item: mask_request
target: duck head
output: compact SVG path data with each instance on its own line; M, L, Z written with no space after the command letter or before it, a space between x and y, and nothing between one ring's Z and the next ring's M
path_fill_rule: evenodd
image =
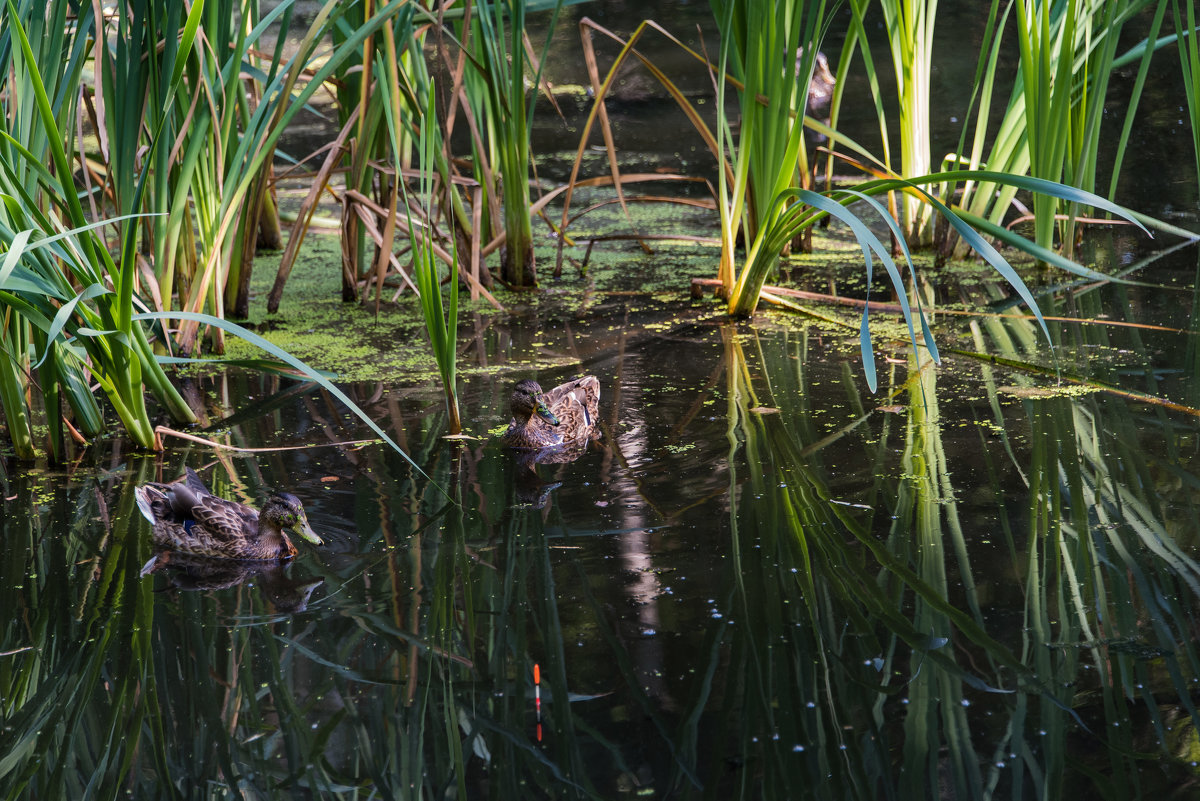
M297 497L288 493L277 493L270 497L260 513L260 525L265 524L274 529L290 529L306 541L315 545L323 544L322 539L311 529L301 502Z
M515 386L511 400L512 415L519 421L526 422L535 414L550 425L559 426L559 420L546 404L543 390L536 381L527 379L520 382Z

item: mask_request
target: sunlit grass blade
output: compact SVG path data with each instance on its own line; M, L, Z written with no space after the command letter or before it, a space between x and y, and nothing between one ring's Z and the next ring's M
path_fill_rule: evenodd
M811 226L825 214L833 215L851 227L862 248L869 281L871 273L871 253L875 253L887 268L902 307L914 349L917 344L912 317L902 282L883 244L847 207L851 202L894 191L906 192L927 204L981 257L1011 285L1037 318L1047 339L1051 339L1037 302L1020 276L998 250L971 226L972 216L947 207L922 186L949 181L965 181L1007 183L1019 188L1076 203L1091 205L1127 220L1149 234L1146 226L1129 210L1087 191L1033 177L1008 175L987 171L951 171L921 177L913 180L887 179L868 181L852 191L837 190L821 195L804 190L787 190L774 200L779 211L775 213L771 225L762 231L747 253L746 265L736 284L730 306L732 314L737 309L753 310L769 272L774 266L776 249L799 231ZM860 344L868 380L874 389L873 357L868 353L870 341L864 316L860 330ZM1006 233L1003 241L1034 256L1047 252L1036 244L1013 233ZM1106 277L1063 259L1054 260L1077 274L1101 278ZM930 330L921 313L923 340L936 356ZM906 248L905 253L911 273L912 267ZM872 201L877 212L883 208Z
M1107 3L1091 0L1066 4L1016 2L1018 44L1020 48L1019 80L999 126L989 122L990 104L1001 53L1000 42L1009 7L987 34L995 44L981 52L977 83L979 95L971 152L952 154L946 160L1009 174L1030 174L1090 191L1094 190L1100 152L1099 143L1111 110L1106 110L1107 88L1118 63L1116 50L1123 27L1146 16L1147 7L1157 4L1149 30L1158 31L1166 5L1159 0L1129 0ZM1036 244L1046 251L1055 247L1055 233L1062 252L1069 258L1075 242L1077 202L1059 197L1039 195L1034 198ZM1000 225L1016 193L1014 184L965 184L962 205L976 216ZM1127 108L1123 108L1122 146L1115 149L1110 196L1120 176L1125 148L1138 112L1151 51L1143 47L1139 52L1142 61ZM993 127L996 131L985 154L983 141ZM951 241L957 255L965 255L967 247ZM1152 50L1166 44L1165 38L1154 41ZM993 3L990 20L997 17L997 3Z
M16 144L12 132L18 132L28 141L37 141L48 153L58 177L74 175L47 85L56 86L58 69L78 78L78 72L71 62L37 61L15 6L7 5L12 40L13 80L19 82L27 104L5 130L7 147L2 170L9 196L6 201L10 227L37 229L62 262L30 255L24 241L15 240L19 257L40 272L44 283L58 287L57 296L64 301L76 292L63 297L61 287L70 287L67 270L85 287L111 280L112 294L95 290L85 299L95 301L73 324L77 329L111 332L83 347L88 350L89 368L107 394L128 432L141 447L151 448L155 444L143 393L149 387L177 420L192 420L192 413L148 354L144 332L130 321L134 285L131 263L118 268L93 230L97 225L86 215L74 187L62 188L41 163L44 157ZM49 341L57 344L58 332L64 329L69 312L58 318L60 309L36 292L19 301L9 299L9 305L29 302L42 308L36 319ZM42 213L36 198L42 192L62 206L65 224ZM58 322L44 326L41 321L57 318ZM43 68L51 80L42 81ZM49 370L45 377L55 377L55 370ZM40 132L30 139L29 130Z
M357 6L328 0L313 18L294 54L274 71L274 78L262 88L263 100L244 121L236 139L228 141L229 163L224 168L223 191L213 195L206 224L211 232L203 259L203 267L180 306L186 311L197 313L212 299L219 296L216 285L223 276L222 267L229 252L230 237L237 232L242 208L270 159L282 133L309 100L342 65L357 54L364 43L412 5L406 0L395 0L375 9L374 13L352 29L315 70L308 71L308 60L328 32ZM195 346L198 334L196 318L184 318L179 337L181 347L189 353ZM263 35L269 20L265 17L249 34L250 42ZM215 311L222 312L222 305L218 300Z
M465 90L483 95L474 101L478 119L486 120L493 167L498 169L503 205L505 247L501 271L501 279L512 287L537 286L530 207L530 135L534 106L527 97L526 79L531 77L536 90L562 2L553 5L546 38L531 76L526 76L530 66L524 43L527 13L532 10L526 0L491 0L477 3L472 7L471 30L462 32L461 39L466 43L472 57L470 61L482 80L464 82Z
M456 377L459 270L456 245L452 244L452 262L448 266L448 311L444 306L433 245L429 211L433 208L433 179L437 148L441 140L432 129L436 126L435 93L430 85L419 137L422 172L421 190L419 200L424 206L426 221L419 225L414 222L410 207L406 204L414 274L417 282L426 330L442 381L449 421L449 435L459 435L462 430L457 397ZM392 124L398 129L400 121L395 119Z
M1194 2L1185 2L1186 16L1181 16L1179 0L1172 0L1173 16L1176 30L1179 34L1178 44L1180 63L1185 89L1186 106L1189 116L1198 180L1200 180L1200 95L1200 28L1197 24L1196 6Z
M786 203L776 202L794 186L797 158L803 139L803 117L795 111L804 107L825 22L825 3L794 7L761 0L713 0L713 9L722 35L717 85L718 133L718 160L732 163L732 181L718 184L721 217L722 259L718 274L726 284L732 316L752 315L757 302L757 291L774 265L783 245L766 244L761 237L769 229L772 239L780 231L777 218L787 213ZM726 72L741 82L739 100L741 119L736 139L725 109ZM743 224L749 248L746 267L735 269L735 243ZM788 54L781 71L778 61L780 53Z
M934 32L937 13L937 0L885 0L878 4L887 33L898 100L901 155L900 176L905 177L924 175L932 170L930 113L931 99L930 79L933 68ZM899 204L900 217L906 240L913 245L928 245L932 239L930 209L916 197L903 196ZM864 16L869 4L860 1L852 3L857 31L865 30ZM876 107L887 155L888 130L877 98ZM865 38L860 36L865 61L871 58ZM869 72L873 72L875 66L870 63Z

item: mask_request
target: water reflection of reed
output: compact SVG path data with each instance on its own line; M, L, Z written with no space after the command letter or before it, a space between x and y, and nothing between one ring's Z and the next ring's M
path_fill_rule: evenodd
M593 797L572 714L554 584L540 513L508 509L512 478L499 460L437 446L425 455L429 473L463 505L450 504L431 482L414 480L408 465L378 450L362 453L356 492L365 496L360 558L347 553L292 566L302 574L317 571L303 585L325 584L307 608L280 609L269 577L245 575L253 584L155 596L153 579L139 580L139 566L149 554L130 491L155 469L148 459L104 488L64 492L35 515L4 515L3 535L14 550L4 561L8 580L0 593L12 614L0 646L0 687L4 700L0 788L7 797L198 797L218 787L237 797L473 797L485 786L502 797L528 797L531 788L548 796ZM534 661L540 664L546 713L544 741L535 739L531 688ZM100 542L87 539L107 498L119 498ZM486 509L463 490L463 474L473 476L471 488L494 502Z
M1007 445L1027 430L1030 457L1021 474L1027 491L1025 554L1015 554L1025 564L1026 618L1022 649L1039 674L1056 683L1090 730L1086 738L1104 742L1104 757L1078 746L1079 730L1057 708L1044 702L1028 714L1041 722L1039 737L1017 737L1016 745L1047 750L1046 781L1052 791L1112 781L1123 787L1134 782L1167 790L1191 780L1198 719L1192 690L1200 669L1194 607L1200 595L1200 567L1193 555L1200 518L1194 493L1177 489L1197 486L1197 475L1187 467L1196 439L1196 420L1149 410L1123 398L1097 393L1074 397L1042 390L1029 378L1013 377L1020 399L1019 415L1004 416L997 382L986 368L990 406ZM1135 330L1110 334L1092 325L1066 329L1063 341L1077 371L1121 384L1111 363L1088 355L1102 352L1099 346L1129 349L1148 367L1156 361ZM1006 319L973 326L976 348L1023 362L1035 356L1024 321ZM1098 305L1094 291L1072 299L1087 312ZM1194 379L1195 365L1190 346L1182 369ZM1145 392L1161 391L1156 378L1147 370Z
M520 508L512 461L483 443L449 444L439 439L440 398L354 387L356 399L384 417L452 503L396 455L371 446L225 457L214 490L252 499L298 468L330 489L298 488L330 547L291 566L284 585L315 586L304 611L277 603L271 577L188 593L162 577L136 578L150 551L129 491L140 481L175 477L178 468L115 454L101 479L29 500L38 484L30 474L11 475L1 526L0 608L9 610L0 644L0 797L194 797L218 792L241 797L611 797L618 792L653 792L675 798L811 798L1093 796L1099 784L1157 792L1190 781L1185 755L1194 739L1192 684L1200 672L1193 607L1200 589L1193 473L1187 469L1195 424L1139 413L1123 397L1031 395L1034 383L983 364L980 398L969 404L945 389L965 367L891 366L886 414L858 394L851 366L830 367L806 332L759 331L722 324L719 349L678 395L606 418L606 447L571 468L548 467L564 485L543 509ZM229 443L342 441L356 435L317 394L281 404L270 382L231 388L272 407L228 428ZM666 601L661 573L691 520L704 557L699 615ZM1025 357L1023 322L980 326L977 349ZM613 351L622 410L638 401L641 376L621 344ZM542 673L543 735L539 742L531 694L534 664ZM845 421L829 425L820 415L840 400ZM602 490L614 502L599 518L591 504ZM811 400L833 376L842 395ZM177 454L191 465L213 458L200 449ZM978 446L958 427L976 414ZM665 444L712 439L683 452Z
M118 521L134 514L132 492L111 508L106 501L114 479L40 495L37 507L27 506L39 484L33 470L11 477L15 493L3 500L4 581L0 593L6 619L0 650L0 690L4 724L0 737L0 786L7 797L113 797L123 785L138 742L123 735L160 723L145 695L153 604L149 585L136 582L140 553L137 541L125 535Z
M1189 687L1197 667L1190 603L1197 596L1196 564L1168 530L1139 439L1146 437L1122 400L1060 397L1025 402L1026 419L1001 412L1008 404L991 391L996 418L1010 452L1025 452L1022 427L1029 426L1029 456L1017 461L1027 492L1012 493L1010 472L988 457L992 488L1012 566L994 562L997 549L988 537L964 530L946 448L935 371L911 363L900 479L881 474L869 495L877 509L854 514L831 491L832 470L821 458L856 432L863 432L867 460L894 434L861 419L821 440L804 426L802 360L771 344L746 356L738 339L728 334L731 463L744 465L731 480L733 552L729 601L736 621L720 638L730 650L728 663L715 659L706 674L728 710L726 750L754 760L756 786L768 797L800 774L813 780L812 797L989 797L1000 791L1053 797L1106 783L1148 782L1141 767L1148 759L1160 767L1163 790L1179 780L1184 764L1171 771L1171 749L1182 750L1195 738ZM1008 572L1025 598L1024 626L1007 624L996 602ZM1171 437L1176 427L1164 420L1159 435ZM848 407L860 407L849 386ZM1159 711L1173 703L1183 715ZM986 577L982 597L976 576Z

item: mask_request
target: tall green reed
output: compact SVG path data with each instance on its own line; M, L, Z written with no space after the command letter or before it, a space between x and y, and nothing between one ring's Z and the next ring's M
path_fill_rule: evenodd
M414 141L433 86L424 53L428 44L440 51L443 28L445 8L434 13L411 2L397 9L392 20L366 39L358 35L371 6L349 6L344 21L331 29L336 53L344 47L357 47L334 74L340 130L301 208L268 299L268 312L278 311L285 283L298 257L308 224L340 163L345 163L345 191L341 196L342 234L342 299L367 301L373 290L378 310L388 276L396 272L403 286L415 287L412 277L400 266L394 252L397 236L405 230L401 182L416 171L427 169L437 176L443 203L437 205L452 240L478 254L479 246L472 217L464 199L464 180L458 179L445 142L452 132L439 126L429 129L436 142L430 165L414 165ZM482 292L493 305L500 306L485 289L491 277L463 271L459 274L470 284L473 298ZM438 254L444 259L448 256L438 235Z
M99 130L105 171L103 188L119 213L148 212L155 216L126 226L121 236L128 247L141 246L152 255L149 290L159 311L185 304L190 291L201 282L207 288L196 311L206 308L221 317L227 305L245 315L244 290L238 298L246 236L238 236L235 247L218 240L218 216L223 190L237 181L230 164L254 102L251 75L260 75L251 53L264 29L256 1L195 3L185 19L178 4L144 0L118 6L117 13L106 17L104 34L96 49L97 93L88 106L95 109L92 121ZM228 251L218 265L222 279L204 281L201 276L214 252ZM250 242L257 233L257 217L248 203L240 225L250 229ZM268 23L281 20L286 32L292 4L284 3L269 16ZM179 40L199 46L179 49ZM278 69L279 47L271 71Z
M1116 68L1119 37L1127 25L1143 20L1145 10L1155 8L1149 26L1150 42L1154 42L1167 7L1163 0L1126 0L1112 4L1083 0L1016 3L1016 27L1020 56L1014 87L998 127L991 117L1003 36L1011 7L993 2L976 73L975 102L979 103L972 129L964 128L957 152L947 158L962 166L1036 176L1095 192L1108 86ZM1034 243L1043 250L1053 250L1056 238L1066 256L1072 254L1076 237L1076 215L1090 204L1042 195L1034 196ZM962 185L961 207L969 214L998 226L1010 212L1018 187L1001 183L968 181ZM1123 114L1121 140L1110 169L1109 197L1114 196L1130 131L1134 125L1150 58L1158 44L1141 48L1139 72L1130 101ZM942 249L964 256L970 249L951 232Z
M730 303L731 313L751 313L764 289L765 279L785 241L827 215L844 223L853 231L864 256L868 299L873 285L874 257L882 263L899 300L914 350L917 346L916 323L920 324L923 344L937 357L933 336L917 299L915 316L899 268L882 241L868 228L859 214L848 207L861 201L888 225L900 247L909 275L916 275L910 253L897 223L874 197L894 191L914 194L933 207L943 220L1012 286L1038 319L1042 317L1036 301L1019 275L993 245L979 234L977 227L1013 246L1078 274L1095 277L1097 273L1039 247L1019 235L987 224L939 201L925 186L959 180L990 180L1077 202L1085 202L1140 225L1130 212L1093 194L1048 181L983 171L951 171L909 180L880 178L849 189L818 193L801 189L787 190L773 202L785 209L750 247ZM877 384L868 318L869 309L865 307L860 326L860 350L868 383L873 390Z
M769 276L776 271L780 253L794 238L829 216L850 226L862 250L870 294L876 257L883 264L902 307L914 346L918 321L926 346L934 352L932 336L919 310L913 314L899 267L882 240L866 226L863 216L882 219L901 246L903 265L911 273L914 269L904 233L875 197L898 192L929 208L1014 287L1038 316L1035 300L1011 265L976 229L1003 240L1006 244L1080 274L1096 274L1032 242L940 200L935 194L942 184L955 181L986 181L1076 203L1091 205L1130 220L1130 213L1095 195L1059 183L992 171L952 171L903 179L886 175L853 188L818 193L795 186L795 165L802 138L801 124L789 98L805 97L824 22L824 5L798 7L769 0L733 0L712 5L723 34L716 74L717 118L715 135L695 108L651 61L639 56L681 107L718 160L717 190L722 249L718 272L731 316L744 317L754 314ZM601 100L619 65L645 27L661 28L647 20L629 40L597 94L597 101L583 128L572 179L573 187L586 141L602 110ZM866 312L861 325L861 351L869 385L875 386L874 357ZM741 126L734 126L725 99L728 83L740 88ZM740 266L737 245L744 227L746 247ZM781 64L779 52L790 54ZM613 166L613 183L620 181ZM928 23L920 29L929 35Z
M1172 0L1173 19L1178 37L1178 45L1180 62L1185 89L1186 106L1189 117L1196 163L1198 181L1200 181L1200 96L1200 33L1198 29L1195 4L1185 3L1186 14L1181 16L1179 0ZM1182 35L1189 30L1189 35Z
M51 101L35 64L57 75L79 75L76 60L33 56L28 37L9 4L11 49L2 51L12 59L10 97L19 104L3 119L5 137L0 143L0 188L7 197L0 212L0 240L8 246L0 273L0 303L6 311L4 348L11 357L0 370L0 397L18 455L31 459L35 453L30 423L33 415L31 369L38 370L53 454L60 459L64 449L60 405L70 404L82 436L91 437L103 430L103 420L88 385L95 383L103 390L133 442L145 449L160 447L147 409L145 389L149 389L176 420L194 422L196 417L167 378L148 341L145 323L177 319L196 330L201 324L242 336L296 367L345 403L395 449L404 453L385 432L325 378L253 334L213 316L190 312L144 312L138 285L138 214L113 219L123 232L117 263L96 233L105 223L90 222L72 184L62 185L58 177L73 174ZM152 98L168 107L179 92L189 49L197 36L199 3L183 25L179 56L173 62L167 89ZM137 181L126 187L134 196L123 203L136 209L150 178L144 164ZM55 95L59 114L66 114L77 89L61 85ZM149 134L152 144L162 134L164 115ZM11 131L43 151L30 152ZM55 170L53 174L41 164L48 154ZM121 107L130 114L143 108L136 104ZM76 46L66 51L81 59L84 53ZM244 158L251 158L249 142L243 139ZM251 182L251 169L240 186L245 191ZM59 205L57 213L43 210L43 206ZM285 122L289 111L278 107Z
M47 19L35 12L21 13L9 2L3 52L5 84L4 142L0 146L0 184L6 197L0 217L0 231L8 249L0 273L0 300L5 308L9 364L0 372L6 415L16 422L8 431L22 458L32 457L32 440L28 430L30 365L38 368L49 428L51 455L60 459L64 448L60 401L69 403L86 435L98 433L103 424L88 387L92 380L103 390L126 430L139 446L152 449L156 443L143 392L148 388L175 419L189 421L195 418L153 357L144 327L133 318L137 279L137 253L126 243L115 262L83 207L73 183L73 166L67 152L69 127L92 16L83 14L72 29L77 40L55 34L37 38L39 52L35 54L26 31L27 20L36 32ZM60 23L66 16L66 3L50 7Z
M530 135L535 105L528 99L527 78L536 91L563 0L554 3L545 41L539 53L526 49L526 13L548 3L532 3L525 0L480 0L472 9L470 39L467 49L482 80L464 83L464 89L481 93L482 97L475 100L475 107L483 111L481 123L486 125L488 139L501 189L505 241L500 276L505 283L515 287L534 287L537 281L533 244L530 186L531 171Z
M804 108L824 22L825 2L798 5L752 0L713 0L712 7L722 35L717 77L718 157L724 161L728 152L732 178L718 183L722 252L719 275L730 292L730 313L745 316L753 311L759 287L743 288L735 284L735 249L739 231L744 227L746 241L756 248L763 233L777 225L786 208L775 200L795 186L795 171L803 141L803 118L796 110ZM736 140L725 112L726 73L739 81L740 128ZM761 269L764 278L772 263ZM778 249L766 261L780 254Z
M420 79L423 61L417 56L426 39L414 26L414 4L399 10L392 22L359 42L352 56L336 71L339 120L346 135L346 199L342 202L343 240L343 301L360 298L360 280L375 278L377 302L394 244L396 212L400 198L402 171L411 168L411 140L407 130L393 131L389 126L387 111L394 117L398 107L417 117L423 109L413 96L426 88ZM346 24L332 30L336 47L342 47L373 10L368 3L349 10ZM350 198L373 198L379 207L385 209L383 220L372 214L365 221L360 213L365 205ZM327 165L339 159L336 148L327 156ZM298 255L298 250L290 246L285 261ZM380 171L378 164L394 164L392 171ZM278 294L272 298L272 311L277 308ZM302 231L295 229L292 236L298 239ZM323 171L321 184L331 175ZM315 201L320 195L314 192L309 195ZM369 293L361 291L364 301Z
M930 78L933 66L933 45L937 8L937 0L883 0L879 5L890 50L897 91L901 164L898 174L904 177L922 176L932 171L930 112L931 101ZM915 247L932 243L931 208L912 195L903 194L899 204L900 223L909 245ZM852 5L855 33L866 30L866 14L871 5L865 0L853 0ZM876 105L885 139L883 162L891 170L890 145L886 140L891 131L885 120L882 104L877 100ZM861 44L865 58L871 59L863 37L856 40ZM875 70L874 64L869 64L869 73Z
M434 169L439 138L432 130L437 124L434 93L431 85L420 130L419 145L421 172L420 203L424 204L424 219L419 225L414 222L411 210L408 206L408 232L414 268L426 330L442 381L449 421L449 435L459 435L462 430L456 386L459 269L457 247L452 243L452 261L448 266L448 303L444 306L433 243ZM394 120L395 129L399 130L400 120Z
M239 5L214 6L206 12L202 46L187 60L177 59L173 75L184 82L172 97L180 101L164 112L154 135L170 130L172 148L150 152L173 157L156 166L157 190L150 200L152 207L170 211L166 231L155 238L163 264L159 274L164 308L169 308L172 292L179 289L178 308L194 314L206 309L223 318L228 299L242 312L260 211L265 207L269 171L281 133L331 75L358 52L362 44L410 4L405 0L394 0L373 11L312 70L309 66L328 33L357 5L327 2L319 8L291 55L284 49L282 33L270 49L262 43L275 24L287 31L294 4L288 1L261 15L255 2L247 0ZM196 349L199 325L190 319L181 326L178 343L186 353ZM140 129L129 112L119 118L128 123L113 135L138 137ZM106 101L118 109L137 102L115 92ZM118 67L133 68L119 48L111 59ZM255 54L261 50L271 54L260 66ZM178 257L188 266L183 274L174 266ZM179 19L163 11L164 25ZM162 34L167 41L177 34Z
M1061 14L1056 14L1056 30L1052 33L1049 3L1021 3L1016 3L1018 40L1021 54L1021 71L1026 111L1026 128L1029 145L1031 175L1057 181L1064 175L1073 119L1071 98L1075 88L1073 78L1080 4L1068 1ZM1056 200L1038 197L1034 199L1035 217L1035 240L1041 247L1052 248L1058 205ZM1105 4L1112 8L1118 4Z

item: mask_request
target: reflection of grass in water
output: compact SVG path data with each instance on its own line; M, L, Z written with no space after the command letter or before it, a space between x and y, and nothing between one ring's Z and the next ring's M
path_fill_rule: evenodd
M134 797L155 797L167 775L186 793L230 776L272 798L303 791L333 796L400 795L411 785L442 795L464 775L468 792L483 773L512 797L548 795L566 779L600 797L641 748L661 755L678 797L784 796L801 776L820 798L900 796L975 758L988 785L1044 788L1048 798L1092 772L1124 791L1151 758L1164 786L1184 771L1156 750L1172 731L1187 732L1187 693L1197 662L1189 626L1196 573L1164 518L1195 533L1190 496L1164 498L1162 480L1194 477L1147 463L1142 445L1147 435L1189 444L1177 419L1149 429L1121 402L1098 396L1017 401L989 389L979 405L949 393L957 370L921 373L940 406L923 407L913 384L903 414L865 414L857 372L843 364L839 404L813 385L839 373L813 364L816 333L728 326L731 406L730 545L711 554L715 580L703 590L723 616L691 635L672 710L644 689L638 654L615 628L599 585L610 576L548 553L541 515L504 510L511 489L500 461L464 450L460 467L435 440L421 458L438 483L451 488L453 475L472 475L489 506L484 510L472 484L461 520L408 478L397 457L360 451L356 528L365 557L303 561L294 567L320 571L326 587L304 616L271 615L258 588L154 597L152 583L134 581L144 529L117 486L110 495L111 541L94 543L98 510L88 492L41 498L58 522L73 521L79 535L61 536L61 526L4 511L3 538L20 555L6 558L0 608L14 609L0 651L40 646L0 659L0 692L8 731L0 731L0 797L27 773L41 797L76 797L95 768L105 789L128 775ZM961 537L947 521L948 506L968 485L942 485L962 409L990 409L990 429L1015 439L1013 468L991 438L979 451L994 479L982 483L1002 522L973 510ZM626 695L612 721L577 703L546 703L547 746L533 746L529 694L532 662L542 665L544 697L567 698L579 681L567 654L582 632L610 648L602 679ZM977 625L959 578L975 572L984 621ZM836 404L846 421L830 434L815 414ZM862 460L863 485L845 486L845 458ZM897 436L913 437L906 460L896 464ZM32 762L38 743L65 760ZM1016 668L979 631L1016 652ZM1158 710L1159 705L1184 706L1183 723ZM1018 466L1036 492L1014 491ZM974 527L985 528L997 545L983 550ZM569 531L556 504L548 524ZM641 720L637 743L620 739ZM1095 732L1115 748L1094 750Z
M59 531L94 532L98 497L90 488L57 493L48 513L4 518L0 527L11 548L0 598L13 613L0 641L0 678L5 726L0 733L0 796L53 798L194 796L214 792L265 798L292 798L298 790L321 797L387 797L470 796L484 780L503 797L527 797L531 785L547 796L599 797L589 786L579 744L589 741L573 720L552 576L538 514L513 514L485 522L506 544L480 560L480 531L467 532L462 514L383 451L370 451L361 494L378 516L376 530L364 529L372 556L355 562L306 560L294 567L319 570L327 588L305 613L291 616L273 610L259 586L158 595L137 570L147 553L144 525L132 504L131 487L148 478L149 461L111 487L121 500L110 504L111 530L100 543ZM541 747L532 740L530 678L535 659L542 668L547 738ZM485 462L472 468L488 497L501 501L509 491L504 471ZM452 487L460 465L438 448L427 464L439 482Z
M734 656L724 688L737 694L729 728L748 727L747 754L787 728L775 716L783 705L778 675L805 682L796 664L816 671L818 718L851 722L855 710L872 709L872 723L845 724L862 736L851 746L836 731L806 730L825 753L844 744L844 765L815 778L836 783L841 797L878 797L880 786L921 795L942 777L958 788L959 797L986 797L986 788L1014 784L1051 797L1086 775L1126 788L1139 765L1134 752L1169 740L1157 705L1177 703L1190 710L1189 680L1199 665L1191 640L1187 599L1197 595L1200 572L1166 535L1153 504L1153 492L1129 470L1136 434L1123 403L1105 404L1120 420L1092 417L1101 410L1096 398L1055 397L1024 402L1034 429L1027 516L1003 514L1017 501L989 469L1021 592L1028 602L1021 641L992 621L970 578L974 571L994 586L1000 565L973 564L980 538L961 527L943 434L955 421L937 419L937 371L921 371L924 389L911 385L903 476L879 478L870 505L892 530L884 544L842 505L829 505L831 491L819 458L840 434L820 441L803 406L804 364L764 347L753 370L743 370L740 342L732 338L732 434L744 450L747 475L730 484L736 556L734 603L740 630L728 635ZM865 426L884 426L877 440L868 436L866 457L889 450L888 415ZM1083 724L1120 747L1094 759L1089 745ZM1099 632L1126 635L1145 645L1135 653L1097 639ZM1104 547L1088 526L1093 514L1104 520L1119 512L1123 525L1103 528ZM882 659L882 673L854 676L854 667ZM754 655L737 662L739 635ZM1012 421L1000 417L994 428L1006 437ZM806 627L816 638L803 643L796 627ZM780 411L766 415L751 413L762 404ZM855 778L870 776L869 788L855 788ZM1019 757L990 759L990 750ZM868 757L873 747L889 757ZM1048 643L1085 647L1045 648Z
M94 521L125 521L133 511L132 493L105 507L96 486L87 486L57 491L48 503L29 514L11 515L5 509L4 538L10 547L5 562L9 571L0 598L13 615L3 634L0 651L19 651L0 660L0 688L5 726L0 733L0 793L12 797L83 798L87 787L98 797L115 796L122 786L142 726L154 727L158 720L152 693L145 695L153 599L149 585L137 582L138 561L144 555L135 538L122 535L119 525L107 526L98 541L90 538L98 528Z
M1200 667L1193 641L1190 603L1200 589L1200 569L1182 549L1169 521L1150 473L1142 442L1149 433L1172 442L1177 425L1164 413L1140 421L1130 414L1130 401L1099 395L1056 394L1022 399L1015 419L1031 429L1031 459L1021 465L1029 491L1027 553L1013 555L1026 563L1027 626L1025 647L1041 673L1064 683L1064 694L1078 693L1073 703L1093 731L1102 731L1114 745L1108 765L1089 758L1087 768L1119 782L1140 771L1133 751L1159 748L1167 740L1159 704L1180 704L1187 714L1196 715L1190 700L1192 679ZM1032 327L1026 320L991 320L974 327L978 348L1014 359L1029 358ZM1075 728L1044 700L1038 713L1049 736L1036 741L1069 744ZM1153 668L1137 657L1105 644L1145 638L1148 646L1165 656L1161 664ZM990 367L984 366L991 405L1006 448L1015 425L1003 415ZM1091 327L1079 332L1083 343L1108 343L1111 334ZM1077 351L1084 360L1093 352L1084 346ZM1009 524L1003 505L999 507L1007 530ZM1023 377L1022 389L1037 390ZM1142 692L1113 691L1138 686ZM1052 651L1043 647L1051 643L1062 647ZM1187 528L1195 532L1194 513Z

